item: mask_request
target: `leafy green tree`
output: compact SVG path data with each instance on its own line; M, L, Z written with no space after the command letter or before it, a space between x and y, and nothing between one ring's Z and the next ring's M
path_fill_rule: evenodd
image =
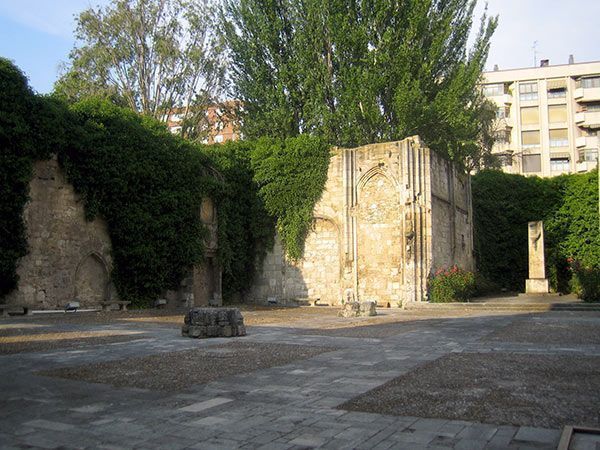
M214 28L214 9L207 2L200 0L114 0L105 8L91 8L82 12L77 19L76 36L78 42L70 55L70 65L54 87L57 95L70 101L76 101L89 96L98 95L110 98L117 103L163 121L166 111L179 107L186 118L184 133L191 134L198 133L196 126L204 115L206 106L217 99L222 90L224 76L223 45Z
M476 0L226 0L222 10L223 28L231 59L232 94L241 101L243 132L250 137L268 136L285 137L306 133L322 136L331 144L347 146L398 139L417 133L434 149L468 166L481 164L485 159L480 144L484 139L489 114L481 114L489 108L477 87L489 48L489 42L496 25L496 19L483 16L472 48L467 47Z

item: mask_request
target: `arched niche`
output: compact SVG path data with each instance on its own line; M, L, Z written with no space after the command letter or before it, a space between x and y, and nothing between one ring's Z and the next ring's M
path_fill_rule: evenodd
M108 267L101 255L94 253L90 253L81 260L76 269L74 285L74 298L78 299L82 306L95 306L108 299L108 292L110 281Z

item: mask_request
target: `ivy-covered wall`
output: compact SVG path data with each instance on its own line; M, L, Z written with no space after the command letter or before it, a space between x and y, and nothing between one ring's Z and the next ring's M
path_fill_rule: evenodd
M23 74L9 61L0 58L0 298L18 286L16 270L19 258L26 254L27 245L22 214L26 203L33 161L56 155L70 182L84 201L86 216L90 220L99 215L106 221L113 250L113 278L120 298L141 306L148 305L167 289L176 289L187 271L202 260L205 230L199 219L202 198L210 197L216 205L219 231L219 261L223 271L224 298L234 298L250 287L256 266L272 243L276 224L291 255L299 257L303 238L311 222L310 213L323 188L329 159L328 148L319 139L303 136L285 141L267 140L231 143L221 146L208 147L194 144L170 134L163 124L112 104L105 100L91 98L69 107L54 99L37 96L32 93Z

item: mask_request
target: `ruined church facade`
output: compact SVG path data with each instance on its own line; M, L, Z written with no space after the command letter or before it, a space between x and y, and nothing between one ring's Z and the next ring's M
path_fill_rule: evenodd
M469 177L456 166L424 146L417 136L402 141L369 145L352 149L333 148L328 173L328 179L322 197L315 207L313 224L306 239L303 259L294 263L285 257L281 244L277 239L273 249L265 258L262 269L247 297L251 301L259 303L285 303L295 300L319 301L325 304L336 305L348 300L375 301L378 305L395 307L427 299L427 279L436 269L453 265L469 270L474 268L472 226L471 190Z

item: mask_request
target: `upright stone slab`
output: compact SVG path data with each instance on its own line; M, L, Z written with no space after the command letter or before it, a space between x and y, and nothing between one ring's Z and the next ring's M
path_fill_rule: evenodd
M185 316L182 331L183 336L195 338L226 337L243 336L247 334L243 321L243 317L238 308L192 308Z
M529 258L529 279L526 280L526 293L531 294L545 294L549 292L549 285L548 280L545 276L544 236L543 229L543 221L528 222L528 236Z

